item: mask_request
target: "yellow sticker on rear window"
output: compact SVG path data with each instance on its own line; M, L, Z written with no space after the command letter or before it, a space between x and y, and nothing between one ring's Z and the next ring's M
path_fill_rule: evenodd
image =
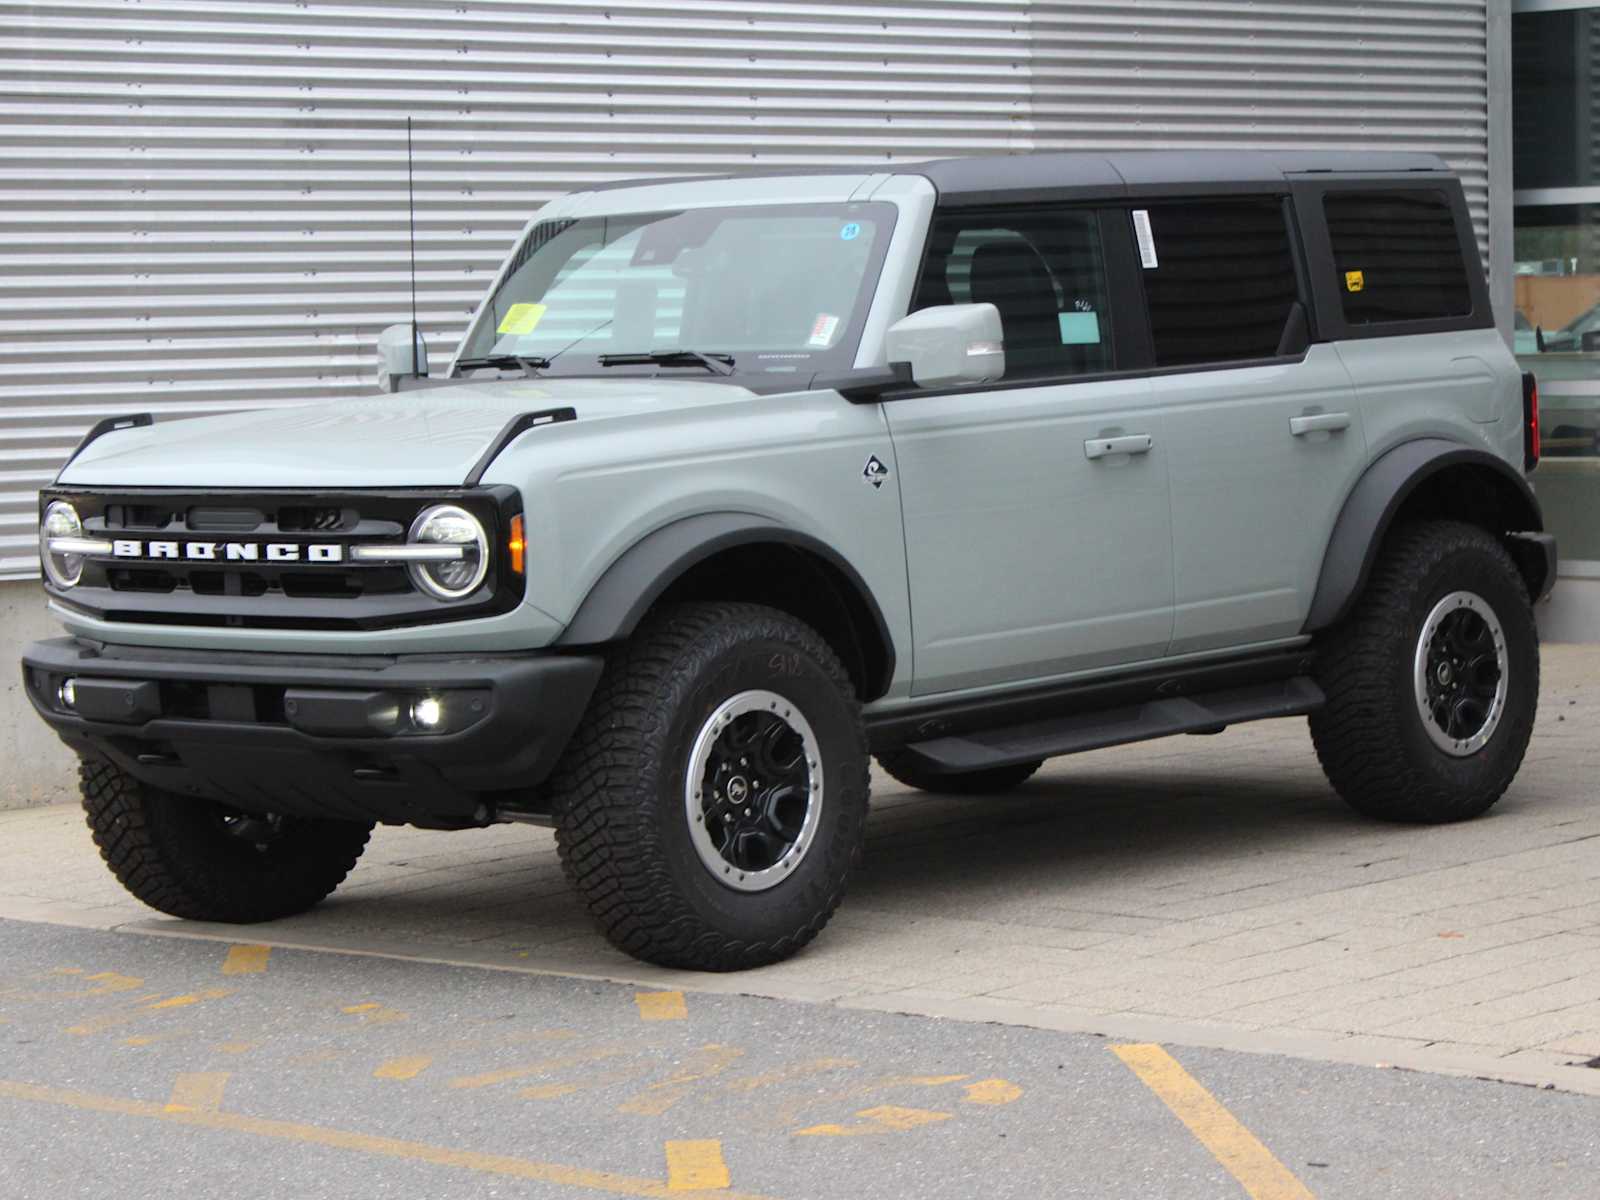
M1364 273L1359 270L1345 272L1345 282L1347 290L1352 293L1357 293L1362 291L1364 287Z
M511 306L497 328L499 334L523 335L533 333L546 311L546 305L535 303L519 303Z

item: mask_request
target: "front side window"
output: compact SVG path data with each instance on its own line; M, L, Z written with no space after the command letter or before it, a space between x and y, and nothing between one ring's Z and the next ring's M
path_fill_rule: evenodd
M1007 379L1103 372L1114 368L1111 323L1096 215L1092 212L1057 208L957 210L936 215L913 310L944 304L993 303L1000 314L1003 330Z
M1276 355L1298 292L1282 200L1271 197L1252 197L1235 200L1193 200L1153 203L1130 214L1136 229L1148 221L1150 238L1140 238L1143 261L1142 273L1157 367L1174 367L1261 359Z
M1469 315L1473 309L1467 272L1453 211L1445 194L1438 190L1334 191L1324 197L1324 211L1334 257L1335 277L1346 321L1352 325L1444 319Z
M840 371L850 368L895 220L895 207L881 202L720 208L553 220L537 223L515 252L509 270L487 302L484 318L459 353L462 362L507 355L548 361L551 373L599 373L607 356L632 356L679 349L732 358L735 373L804 376L819 370Z

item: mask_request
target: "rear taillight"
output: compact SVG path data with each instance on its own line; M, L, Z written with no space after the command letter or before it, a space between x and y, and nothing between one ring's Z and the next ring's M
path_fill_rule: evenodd
M1526 471L1531 471L1538 465L1541 455L1541 441L1538 388L1535 376L1531 372L1522 375L1524 420L1524 463Z

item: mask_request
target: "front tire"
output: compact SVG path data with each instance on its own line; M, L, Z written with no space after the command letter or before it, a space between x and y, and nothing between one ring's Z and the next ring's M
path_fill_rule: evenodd
M1409 525L1392 534L1352 615L1319 646L1317 675L1328 701L1309 720L1316 753L1331 784L1350 805L1366 815L1393 821L1439 823L1479 816L1499 799L1519 769L1532 731L1539 690L1538 637L1527 588L1512 559L1498 540L1480 528L1456 522L1432 521Z
M127 890L144 903L166 914L189 920L229 923L256 923L294 915L311 908L336 889L356 863L367 843L373 826L364 823L244 814L204 800L180 796L148 786L109 762L97 761L79 765L82 802L93 838L108 866Z
M651 618L611 657L590 707L551 782L559 853L567 876L606 938L629 955L664 966L725 972L777 962L791 955L818 935L839 903L861 850L869 787L866 744L859 705L840 661L817 633L784 613L757 605L700 603L672 607Z

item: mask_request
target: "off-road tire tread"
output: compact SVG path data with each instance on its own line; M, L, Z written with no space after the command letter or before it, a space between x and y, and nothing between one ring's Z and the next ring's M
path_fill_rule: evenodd
M1009 792L1022 785L1043 766L1043 760L1020 764L955 773L939 773L924 769L902 754L894 751L886 751L876 756L879 767L892 778L906 786L930 793L953 795L979 795Z
M82 761L79 767L81 795L89 829L104 861L127 890L150 907L181 919L247 924L277 919L308 910L335 890L353 868L370 838L371 826L352 822L317 822L318 839L265 880L217 879L211 863L194 861L181 848L157 835L151 812L152 804L200 806L208 802L176 797L147 786L108 761Z
M582 723L565 751L550 784L559 855L565 875L603 934L619 949L641 960L669 967L717 971L745 969L786 959L815 938L829 921L860 858L860 830L842 830L834 845L814 843L809 853L844 854L847 862L809 920L774 938L757 941L732 938L703 921L676 890L651 812L657 791L657 770L672 768L668 742L674 707L668 697L687 689L699 663L706 663L754 636L788 643L821 665L849 710L858 743L863 798L870 786L866 741L859 703L843 665L828 644L813 630L778 610L754 604L700 602L669 607L652 616L612 652Z
M1396 653L1409 661L1417 631L1411 626L1413 600L1426 579L1446 559L1462 551L1475 551L1494 559L1523 602L1515 612L1496 611L1503 625L1533 621L1525 583L1509 554L1496 538L1478 526L1454 521L1427 521L1402 526L1388 537L1363 593L1348 618L1322 638L1317 652L1317 676L1327 703L1309 718L1310 731L1317 757L1329 782L1350 806L1369 817L1399 822L1437 823L1467 819L1484 813L1501 797L1519 769L1532 729L1538 691L1537 649L1528 663L1514 662L1511 669L1530 673L1531 695L1536 699L1521 711L1507 711L1493 741L1488 777L1469 791L1447 788L1418 768L1401 734L1401 721L1415 718L1410 685L1397 697L1391 684Z

